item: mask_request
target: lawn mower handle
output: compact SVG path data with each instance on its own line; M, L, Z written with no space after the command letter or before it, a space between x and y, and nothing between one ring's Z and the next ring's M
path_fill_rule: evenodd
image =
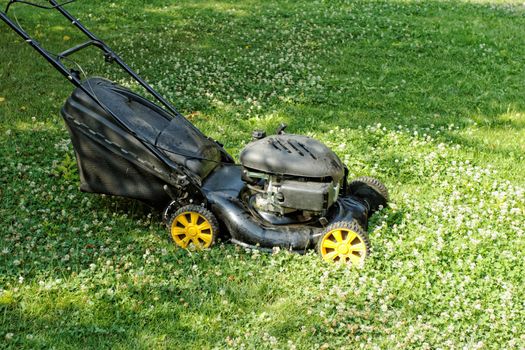
M21 0L10 0L4 12L0 11L0 18L28 43L35 49L63 75L73 84L77 87L81 86L81 81L77 74L72 74L73 72L66 67L60 60L89 46L94 46L103 51L106 62L115 62L172 113L178 116L182 116L171 103L170 103L141 78L112 50L108 46L85 27L73 16L68 11L63 8L63 6L76 0L70 0L59 4L56 0L49 0L51 6L47 7L27 1ZM38 42L34 41L27 33L10 19L7 14L10 7L16 3L24 4L44 9L56 9L84 34L89 38L89 41L83 43L64 51L58 55L54 55L40 46Z
M0 18L12 29L20 36L75 86L79 88L98 104L125 129L130 133L136 136L135 132L122 123L117 115L100 103L94 93L88 89L83 85L79 75L73 70L68 69L61 60L66 57L87 47L92 46L99 48L105 53L106 60L115 61L142 86L167 108L171 115L184 118L177 110L150 86L143 80L115 53L102 41L89 31L76 19L68 12L61 7L61 5L54 0L48 0L52 6L46 7L22 0L10 0L6 8L6 12L12 4L19 3L34 6L45 9L56 9L69 20L87 36L90 40L84 43L68 49L57 55L50 52L45 49L36 41L32 38L3 11L0 10ZM180 175L186 176L194 186L199 186L201 181L199 178L184 168L175 164L171 161L154 146L138 138L137 138L145 147L158 157L166 164L168 164ZM202 133L191 123L188 124L201 135ZM176 177L172 181L177 182ZM228 154L224 150L223 154Z

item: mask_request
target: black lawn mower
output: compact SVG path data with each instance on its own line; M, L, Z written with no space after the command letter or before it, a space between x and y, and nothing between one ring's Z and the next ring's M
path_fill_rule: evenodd
M10 0L0 18L71 82L76 87L60 111L70 135L77 160L81 191L133 198L163 210L170 237L178 247L200 249L211 247L218 237L220 228L235 244L266 250L276 247L298 252L316 248L325 260L360 265L371 251L367 231L369 217L388 202L388 189L376 179L364 176L348 182L348 170L335 153L319 141L305 136L284 133L284 124L273 135L267 136L262 132L253 132L253 140L241 151L238 165L219 143L204 135L157 92L144 81L103 42L89 31L63 7L71 0L60 4L53 0L47 6L20 0ZM58 11L87 37L87 41L57 54L50 53L7 16L9 8L16 4L24 4ZM154 97L159 105L107 79L96 77L82 77L79 71L67 67L64 62L71 55L89 47L101 49L105 61L117 64Z

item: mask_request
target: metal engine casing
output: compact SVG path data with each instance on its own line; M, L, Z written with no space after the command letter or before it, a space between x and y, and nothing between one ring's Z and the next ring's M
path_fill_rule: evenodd
M335 153L319 141L305 136L288 134L274 135L252 142L245 147L240 156L240 161L243 168L242 176L251 194L251 204L259 211L283 215L299 211L306 217L319 214L324 214L337 199L344 175L344 166Z

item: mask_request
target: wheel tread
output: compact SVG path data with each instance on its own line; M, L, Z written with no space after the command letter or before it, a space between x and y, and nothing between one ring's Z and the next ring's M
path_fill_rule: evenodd
M177 216L185 212L196 212L202 216L210 223L212 232L212 239L211 243L209 247L211 248L215 243L217 239L219 232L219 225L218 221L213 213L209 210L202 206L194 204L190 204L181 207L170 215L167 225L169 236L170 241L175 243L171 234L171 229L173 222Z
M355 232L361 239L365 246L365 259L370 255L371 251L371 245L368 234L356 220L349 221L339 221L331 224L326 227L320 237L317 243L317 251L322 257L322 243L324 236L333 230L340 229L347 229Z
M349 188L350 187L354 184L360 183L364 183L372 188L382 196L383 196L387 203L389 200L389 192L387 188L382 182L375 178L368 176L363 176L355 179L349 184Z

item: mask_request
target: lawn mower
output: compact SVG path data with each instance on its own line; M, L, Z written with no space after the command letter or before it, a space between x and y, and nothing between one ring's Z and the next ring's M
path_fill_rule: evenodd
M76 87L60 111L72 141L78 168L81 191L134 198L162 210L171 240L180 248L201 249L212 247L222 231L233 243L246 247L269 250L277 247L301 253L315 248L326 261L361 265L370 252L370 243L367 235L368 219L375 212L388 204L388 190L382 183L372 177L361 177L348 182L348 170L335 153L322 143L309 137L285 133L283 123L272 136L255 130L252 139L242 151L237 165L220 143L206 136L140 77L113 51L101 40L89 31L63 7L71 0L60 4L53 0L45 5L19 0L10 0L0 18L71 82ZM8 16L9 8L16 4L24 4L57 11L87 37L86 41L57 54L47 51ZM79 70L66 66L69 56L89 47L99 48L106 62L117 64L151 95L151 100L111 81L100 77L83 77Z

